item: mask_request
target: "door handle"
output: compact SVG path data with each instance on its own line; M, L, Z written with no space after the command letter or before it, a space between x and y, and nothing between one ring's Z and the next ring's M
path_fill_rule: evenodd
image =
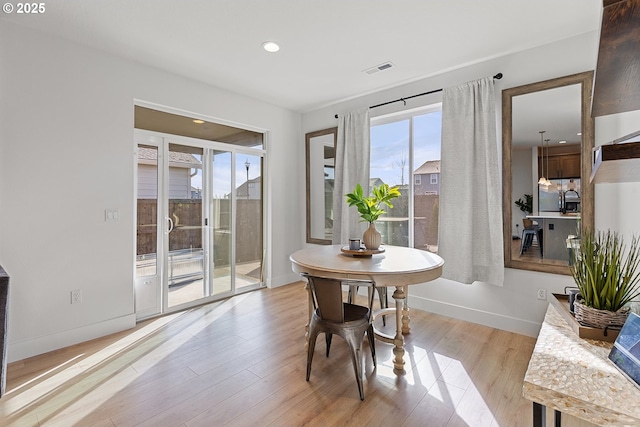
M173 220L169 217L165 218L168 220L169 224L168 231L167 229L167 234L169 234L174 228L174 224Z

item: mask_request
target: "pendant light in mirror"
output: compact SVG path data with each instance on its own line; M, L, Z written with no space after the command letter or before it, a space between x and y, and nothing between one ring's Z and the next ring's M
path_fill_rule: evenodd
M550 192L554 191L558 191L558 185L549 179L547 178L546 180L547 182L545 186L545 191ZM546 162L546 166L547 176L551 176L550 172L549 171L549 155L550 143L550 139L545 139L545 140L547 147Z
M540 162L542 171L541 176L539 179L538 184L539 186L543 187L544 190L547 190L551 183L545 176L544 172L545 170L545 166L544 162L545 158L544 153L544 133L547 131L539 131L541 138L542 157L542 161ZM547 175L548 173L548 154L547 156Z

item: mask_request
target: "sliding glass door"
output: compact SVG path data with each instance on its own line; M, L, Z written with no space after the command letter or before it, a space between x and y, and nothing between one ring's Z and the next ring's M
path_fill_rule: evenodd
M262 158L258 156L246 155L238 155L235 162L236 166L236 197L237 215L235 216L237 232L235 236L235 266L236 288L239 289L254 286L262 281L263 244L262 209L263 205L262 194Z
M136 131L137 212L135 277L136 309L139 318L177 310L262 286L263 250L263 216L262 179L263 151L230 146L226 144L176 137L143 131Z
M203 195L206 183L203 179L203 164L204 148L185 145L168 142L168 162L165 169L168 198L165 200L169 230L166 234L168 239L168 252L166 256L168 292L167 297L168 307L191 303L209 295L205 271L205 218L203 203Z
M231 176L233 152L221 150L213 150L210 162L211 167L212 181L211 195L209 205L209 209L211 221L208 225L210 243L212 251L210 268L213 290L213 295L224 295L232 292L233 286L232 263L232 244L233 224L232 197L232 183Z

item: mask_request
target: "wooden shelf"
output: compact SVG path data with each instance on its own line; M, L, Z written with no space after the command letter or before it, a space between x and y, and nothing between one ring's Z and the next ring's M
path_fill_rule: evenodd
M594 162L590 182L595 183L628 182L640 182L640 131L634 133L621 138L610 144L607 144L594 148Z

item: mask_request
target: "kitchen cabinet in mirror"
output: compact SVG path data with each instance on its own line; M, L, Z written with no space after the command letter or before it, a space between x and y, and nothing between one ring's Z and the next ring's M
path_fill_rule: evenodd
M594 141L594 122L589 113L593 78L593 72L589 71L503 90L502 95L503 169L503 209L504 259L505 267L561 274L570 274L569 267L570 251L577 242L581 231L586 228L592 229L594 224L593 189L590 179ZM530 203L524 203L529 195Z
M306 133L306 242L310 243L330 245L332 241L333 219L333 200L335 153L335 146L337 135L337 127Z

